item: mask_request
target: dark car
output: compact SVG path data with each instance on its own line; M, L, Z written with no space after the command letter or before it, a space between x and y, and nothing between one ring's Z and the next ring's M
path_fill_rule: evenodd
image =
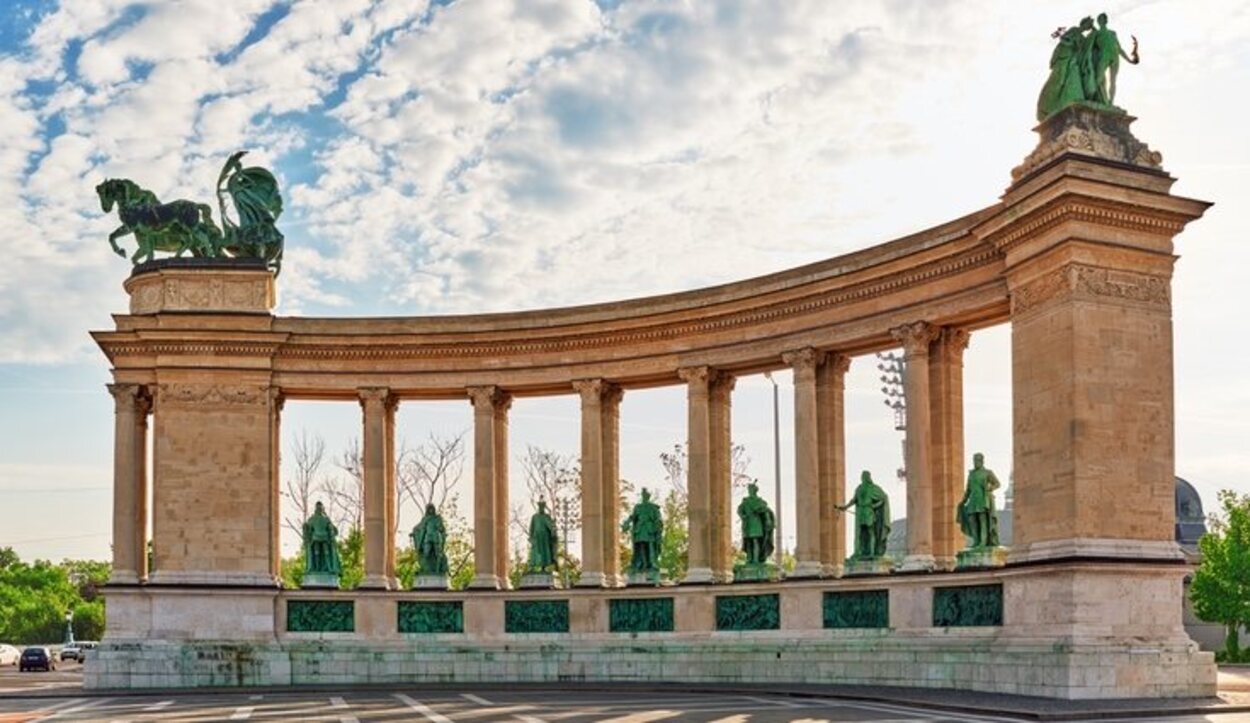
M49 671L55 670L55 662L54 658L50 653L47 648L41 647L28 647L22 653L19 663L19 672L38 670Z

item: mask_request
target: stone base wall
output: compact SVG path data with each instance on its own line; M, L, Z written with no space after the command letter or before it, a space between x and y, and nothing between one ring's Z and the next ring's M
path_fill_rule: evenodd
M718 633L703 637L638 634L625 637L536 635L506 643L467 643L452 636L381 644L335 639L261 644L149 641L141 644L105 643L91 660L85 678L86 688L136 688L451 683L561 682L655 682L879 685L955 689L1073 699L1206 697L1216 695L1213 655L1192 648L1137 648L1121 644L1061 646L1002 641L992 636L972 636L833 633L802 637L756 633Z

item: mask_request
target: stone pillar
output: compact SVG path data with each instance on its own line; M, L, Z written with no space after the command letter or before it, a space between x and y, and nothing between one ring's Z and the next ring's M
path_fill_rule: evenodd
M391 405L390 391L386 388L360 388L358 394L363 411L362 459L363 483L364 546L364 575L360 588L391 589L391 581L388 568L390 557L387 548L394 545L390 535L390 510L388 482L392 475L388 471L390 459L389 450L393 442L387 440L392 430L388 422Z
M850 369L850 356L831 352L817 371L816 386L817 408L817 439L819 463L820 557L823 575L832 577L841 575L846 555L846 514L834 509L845 502L846 488L845 425L844 405L845 373Z
M933 491L933 552L937 569L954 570L956 562L956 554L965 547L965 539L956 520L956 509L962 497L965 471L963 399L963 353L969 343L970 335L967 329L946 327L931 345L930 362L930 379L932 440L930 461ZM1001 490L998 496L1001 505Z
M603 488L603 562L604 584L609 587L620 587L626 582L621 571L620 548L620 472L619 453L620 435L619 431L620 415L620 405L624 391L617 385L606 385L602 398L601 409L603 417L601 446L603 466L602 478Z
M500 390L494 386L469 387L468 392L474 411L474 557L476 574L469 587L476 589L499 589L502 585L497 564L498 554L495 537L497 527L495 506L497 493L496 480L497 471L496 458L497 445L495 437L496 426L496 406L500 399Z
M390 589L399 589L399 584L396 572L396 540L398 528L398 508L399 502L397 486L397 463L395 443L395 421L399 399L392 394L387 400L385 414L385 478L386 522L385 563L386 575Z
M138 584L144 576L147 556L143 550L144 528L146 523L144 493L145 446L147 405L140 384L107 384L115 403L113 522L113 561L109 584Z
M796 566L790 577L801 578L819 577L823 572L820 541L822 509L819 480L820 465L819 452L817 387L817 369L824 355L811 347L783 354L783 361L793 369L794 396L796 540Z
M687 472L688 514L688 569L683 583L708 583L713 581L710 528L709 407L709 383L714 373L708 366L681 368L678 373L687 384L688 400L688 449Z
M508 576L509 560L508 525L510 512L509 491L509 413L512 403L512 396L500 390L496 392L494 408L494 460L495 468L494 523L495 569L499 579L501 589L510 589L511 585Z
M719 583L729 583L733 581L734 551L732 541L732 526L735 520L732 487L733 478L732 461L731 406L733 388L736 383L735 377L717 370L709 384L709 493L709 542L713 581Z
M603 395L605 382L599 379L577 381L573 383L581 398L581 451L580 460L582 495L581 512L582 571L578 586L602 587L604 583L604 515L603 447L604 435Z
M269 486L270 498L270 542L271 548L270 571L276 579L281 579L281 557L280 534L282 524L280 512L281 490L281 415L285 399L280 389L272 386L269 390L270 410L269 418L270 434L270 482Z
M905 361L904 374L904 389L907 412L906 419L906 447L905 464L907 476L907 552L900 568L905 571L932 571L935 567L933 552L933 488L930 462L931 434L929 374L929 349L940 330L927 322L919 321L891 329L892 335L903 344Z

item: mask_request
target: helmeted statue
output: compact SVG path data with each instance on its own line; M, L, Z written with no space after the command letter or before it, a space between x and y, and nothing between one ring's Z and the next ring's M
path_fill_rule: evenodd
M540 499L537 504L538 508L532 517L529 528L529 542L530 548L528 566L531 571L542 572L558 566L558 538L554 519L547 513L545 501Z
M446 575L448 571L448 560L445 552L446 536L446 528L443 520L432 503L427 503L423 518L412 530L411 539L419 564L420 575Z
M632 543L631 572L654 576L658 575L660 553L663 534L663 523L661 510L651 499L649 491L643 487L641 491L641 500L634 508L622 525L622 530L630 533Z
M995 547L999 545L996 511L993 492L1000 487L999 481L991 470L984 467L984 455L977 452L973 458L973 468L969 471L965 492L957 509L956 518L962 531L969 539L969 549Z
M302 530L304 560L306 578L320 576L337 578L341 572L341 561L337 544L337 529L325 512L322 503L318 501L315 505L314 513L304 524Z
M838 510L845 511L855 506L855 526L854 551L850 560L875 560L884 557L890 529L890 514L888 497L884 489L875 484L869 471L865 470L861 475L861 481L850 500L845 505L837 506Z
M748 485L748 494L739 505L737 511L742 527L743 547L747 558L746 565L765 565L774 550L775 516L765 500L757 495L758 486L752 483Z
M1084 17L1077 26L1057 29L1051 36L1059 40L1050 59L1050 73L1038 98L1037 119L1042 121L1066 107L1077 103L1103 109L1121 111L1113 104L1120 57L1133 64L1139 63L1135 36L1131 54L1124 52L1115 33L1107 27L1107 15L1103 13L1098 16L1097 30L1091 17Z
M110 213L116 204L121 225L109 235L108 240L114 251L125 258L125 252L116 244L119 238L133 233L138 247L131 260L136 265L153 259L156 251L171 252L178 258L189 251L194 257L215 258L251 258L264 260L276 274L280 269L285 237L274 225L284 209L276 178L266 169L259 167L244 167L241 162L246 150L231 155L218 175L217 194L222 223L221 229L213 221L211 208L207 205L181 199L163 204L154 193L127 179L107 179L95 187L103 212ZM237 216L237 222L227 212L227 195Z

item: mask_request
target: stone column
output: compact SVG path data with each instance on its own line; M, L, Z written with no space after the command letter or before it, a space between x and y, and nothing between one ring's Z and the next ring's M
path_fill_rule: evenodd
M269 391L270 461L270 481L269 485L270 499L270 572L277 579L281 579L281 558L280 533L282 525L280 512L281 490L281 412L284 406L285 397L278 387L269 387Z
M931 345L930 368L932 441L930 462L933 488L933 551L936 567L945 570L954 570L956 555L966 544L956 519L956 508L962 496L964 476L963 371L963 353L969 343L970 335L967 329L948 327L942 329L940 335Z
M841 576L846 555L846 515L834 508L845 501L846 487L845 426L844 405L845 373L850 369L850 356L831 352L817 371L816 387L817 405L817 439L819 463L820 555L823 576Z
M390 589L391 581L388 571L389 554L386 547L393 545L393 539L387 539L390 530L388 497L389 459L388 450L391 444L387 439L392 428L387 424L390 404L390 391L386 388L359 388L358 394L363 411L362 460L363 478L364 554L364 575L360 588Z
M580 462L582 491L581 516L582 572L577 586L598 587L604 586L604 539L603 422L603 394L605 383L599 379L577 381L572 384L581 397L581 449Z
M139 441L141 428L146 429L146 412L141 385L117 383L106 385L115 402L114 481L113 504L113 561L109 584L138 584L141 579L141 566L146 564L140 561L136 541L143 539L145 519L136 514L142 507L143 492L140 477L144 463L139 453L143 444Z
M397 396L392 395L387 399L385 415L385 475L386 525L385 560L386 575L390 589L399 589L399 584L396 572L396 543L398 518L397 462L395 444L395 419L399 401Z
M688 449L687 472L688 512L688 568L683 583L712 583L710 523L709 416L709 382L714 373L708 366L679 369L679 376L687 383L688 401Z
M933 505L932 470L930 464L931 435L929 373L929 346L940 330L927 322L917 321L891 330L892 335L903 344L905 361L904 376L904 389L907 412L906 418L907 528L907 551L901 567L903 571L929 571L934 570L932 509Z
M819 453L817 387L817 369L823 354L810 347L782 355L784 362L793 369L795 429L795 498L797 527L796 566L790 577L799 578L819 577L823 571L820 555L821 520L822 512L819 478L820 466Z
M617 385L606 385L602 398L601 411L603 415L601 448L603 465L602 479L603 487L603 562L604 584L609 587L620 587L626 582L621 572L620 549L620 486L619 441L620 403L623 397L623 390Z
M469 587L476 589L499 589L502 585L496 564L498 552L496 548L495 533L497 528L495 507L496 499L496 406L500 391L494 386L480 386L467 389L474 411L474 555L476 574Z
M499 579L501 589L511 589L508 574L509 562L508 523L510 511L509 492L509 413L512 403L512 396L500 390L496 392L494 408L494 458L495 468L494 523L495 569Z
M716 371L709 384L709 454L709 542L713 581L719 583L729 583L733 581L733 569L734 553L732 542L732 527L735 517L733 513L731 408L732 394L737 379L726 372Z

